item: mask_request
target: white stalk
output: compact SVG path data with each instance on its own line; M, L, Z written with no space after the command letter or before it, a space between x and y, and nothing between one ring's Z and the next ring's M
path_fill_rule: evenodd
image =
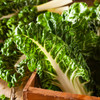
M37 7L38 11L42 11L54 8L60 7L66 5L73 2L71 1L73 0L52 0L54 1L50 1L46 3L42 4L38 6Z
M97 30L97 35L100 36L100 26Z
M24 55L22 55L19 59L14 66L16 69L16 67L22 60L26 59L26 56Z
M84 85L88 83L90 81L86 82L82 83L84 84L80 83L79 77L77 76L74 80L73 82L76 93L86 95L92 95L90 94L94 91L86 92L86 91L84 87Z
M62 14L62 12L69 9L69 6L63 6L65 7L56 8L48 9L48 11L56 13Z
M18 14L19 11L14 12L16 13L9 14L1 17L0 20L4 19L5 18L9 18L13 16Z

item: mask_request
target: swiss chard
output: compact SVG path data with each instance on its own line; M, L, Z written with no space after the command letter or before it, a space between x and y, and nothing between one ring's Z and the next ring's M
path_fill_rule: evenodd
M81 53L75 52L75 55L73 52L76 50L72 51L71 50L67 44L61 38L56 35L55 35L48 31L43 30L43 27L42 27L33 23L29 23L31 24L21 27L17 27L15 31L14 42L16 43L17 47L21 52L25 54L27 60L29 57L32 63L32 59L34 63L35 60L35 62L33 66L28 66L31 71L34 71L34 68L32 68L35 66L37 68L37 73L38 73L41 80L42 86L44 88L50 87L51 89L51 85L50 84L57 86L62 90L64 91L73 93L90 95L93 94L93 90L94 88L93 86L94 84L91 78L91 75L88 67Z
M86 3L75 3L70 7L68 11L66 11L61 15L53 13L47 12L39 15L36 23L36 18L38 14L38 9L37 9L31 5L38 4L43 1L33 0L14 0L12 3L12 0L1 0L0 3L1 7L0 11L0 39L2 39L0 43L0 78L6 81L9 87L16 86L26 79L30 74L29 69L32 73L37 67L37 72L39 76L42 87L43 88L51 89L56 90L60 90L77 94L94 95L99 95L99 88L97 91L97 87L100 87L100 83L98 79L99 74L100 56L100 35L99 37L100 31L99 29L100 25L100 18L99 14L100 8L99 4L89 8ZM13 14L15 15L9 17L4 15ZM9 6L7 5L11 5L11 11ZM2 44L5 40L4 45ZM18 12L17 10L18 7Z
M9 38L6 40L5 41L4 46L1 50L0 59L0 78L6 81L7 82L9 87L13 87L18 85L24 82L22 82L23 79L27 79L30 75L31 73L28 71L27 66L27 61L24 60L20 61L19 62L20 58L21 56L22 58L22 53L17 49L15 43L13 42L13 38L11 38L13 37Z
M61 37L63 41L69 45L70 48L73 52L73 48L78 47L78 52L82 53L91 71L91 73L97 87L98 89L98 85L100 88L100 82L98 76L100 75L99 71L100 69L99 65L100 67L100 38L99 33L100 33L99 29L100 25L99 16L99 4L98 6L94 6L89 8L86 3L73 3L67 12L66 10L61 16L58 14L47 12L43 14L40 14L37 19L37 23L42 26L47 30L52 32L52 33L57 35L57 36Z
M26 65L27 61L21 61L24 63L20 65L21 59L20 57L23 57L22 53L17 49L15 43L13 41L13 33L17 25L22 25L30 23L31 21L35 21L37 15L37 11L36 7L32 7L35 5L40 4L47 1L48 0L39 1L41 0L1 0L0 3L0 63L1 61L0 70L0 78L1 78L7 82L9 87L15 86L19 83L21 83L23 79L24 79L30 75L30 72L28 70ZM4 41L4 45L3 43ZM10 66L9 64L10 62ZM25 60L25 57L24 58ZM26 71L28 72L25 72Z

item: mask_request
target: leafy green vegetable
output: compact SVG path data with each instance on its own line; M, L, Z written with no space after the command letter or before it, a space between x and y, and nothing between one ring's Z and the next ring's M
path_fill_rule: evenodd
M0 28L0 39L5 40L6 38L11 36L13 32L12 32L15 28L17 25L21 25L26 24L32 21L35 21L35 19L37 15L37 11L35 7L30 6L26 6L17 14L19 15L15 15L8 19L4 19L0 20L0 25L1 23Z
M100 7L99 3L95 3L94 7L88 7L86 3L73 3L70 8L61 15L53 13L47 12L39 15L36 8L32 6L48 1L46 0L42 1L38 0L1 0L0 3L0 40L3 42L0 42L0 78L6 81L9 87L16 86L20 84L28 78L33 71L37 68L37 72L39 76L42 88L57 90L60 90L77 94L91 95L100 96L100 82L98 78L99 74L100 66L99 68L100 62ZM7 15L11 14L14 13L13 17L8 17ZM38 15L37 21L35 20Z
M43 27L48 31L50 31L54 34L55 34L60 37L61 37L63 41L65 41L68 45L71 41L69 40L69 36L74 34L71 32L71 28L72 28L70 23L66 23L65 21L62 21L62 16L58 14L49 12L45 12L47 13L40 14L37 18L37 24L41 25Z
M2 55L8 56L12 56L17 54L22 55L19 53L21 52L17 50L16 46L13 41L13 40L12 36L11 38L6 39L4 44L3 47L4 48L1 48Z
M12 31L16 29L15 28L19 25L21 25L28 24L30 22L35 21L37 15L37 11L36 7L30 6L26 6L17 14L19 15L12 16L7 22L7 24L8 28L12 30Z
M7 19L2 19L4 20L0 20L0 40L5 40L7 37L6 33L8 32L8 28L6 24L6 22L9 20Z
M64 18L66 22L70 22L70 20L67 20L71 18L69 15L69 13L74 12L74 17L73 15L72 19L78 19L74 22L76 23L71 22L72 24L72 28L73 28L72 30L74 34L74 36L72 36L72 37L79 47L80 51L84 56L84 57L86 60L86 61L90 68L92 76L95 82L97 87L99 86L100 88L100 82L98 76L100 75L99 71L100 69L99 65L100 66L100 39L99 30L100 26L99 15L98 17L99 13L98 14L99 10L99 5L96 7L90 8L90 9L88 8L85 10L84 11L89 13L85 13L84 15L84 12L78 14L77 11L77 9L80 9L79 11L83 11L81 9L82 8L74 5L79 5L80 7L80 4L79 4L75 3L77 4L72 5L70 9L69 8L69 12L64 12L66 13L62 16L66 16ZM72 8L74 9L71 9Z
M14 13L17 8L18 7L14 5L16 4L11 0L0 0L0 18L5 15L7 15L13 13ZM14 9L15 9L15 10L14 11Z
M47 12L43 14L40 14L37 19L37 23L42 26L47 30L52 32L52 33L57 35L57 36L61 37L63 41L69 45L70 49L74 50L73 49L73 48L78 47L78 52L82 53L83 56L89 67L91 71L92 76L98 89L99 86L100 88L100 82L98 76L100 76L99 70L100 70L100 51L100 35L99 37L100 32L99 27L100 29L99 12L99 4L98 6L94 6L89 8L88 7L85 3L73 3L67 12L66 10L62 15L61 17L60 15L53 13Z
M44 14L40 14L37 19L37 22L38 24L43 26L46 30L50 30L50 31L63 39L63 41L64 41L69 44L74 40L76 42L77 42L81 50L80 50L83 54L89 56L87 55L95 56L93 49L98 45L99 47L99 38L94 31L94 29L90 29L93 27L90 27L89 22L83 18L80 18L80 21L76 21L75 20L76 24L73 24L73 23L66 20L64 21L62 21L62 17L63 18L65 17L63 16L67 16L65 11L65 15L60 16L60 15L48 12Z
M21 84L23 79L27 79L30 75L31 73L28 71L27 66L27 61L24 61L24 60L21 62L17 63L20 58L22 55L22 54L16 47L15 42L14 44L13 39L12 37L8 39L5 41L4 47L1 49L0 62L0 78L6 81L7 82L9 87L16 86L20 84Z
M5 15L12 14L10 13L14 13L19 9L20 10L25 6L32 5L30 6L35 5L36 5L49 1L47 0L41 0L43 1L39 0L0 0L0 18Z
M0 63L0 78L1 78L7 82L9 87L16 86L24 81L29 77L31 73L28 71L27 66L26 67L28 61L24 60L21 63L21 65L19 61L21 56L22 57L23 56L21 52L17 49L15 43L13 41L13 33L15 29L18 25L21 26L25 24L27 24L31 22L36 20L37 12L37 11L36 7L32 7L35 5L40 4L47 1L48 0L39 1L41 0L1 0L0 3ZM1 42L2 40L4 43L4 44ZM9 15L12 14L14 15ZM18 65L17 63L18 61ZM11 17L8 17L9 16Z
M0 56L0 78L6 81L7 82L9 87L12 87L22 84L24 81L21 80L27 79L30 75L31 73L28 71L26 61L24 61L20 62L17 66L14 66L17 59L17 56L14 60L14 56L12 60L12 57Z
M35 61L34 66L28 66L31 71L34 71L34 68L32 67L36 66L39 75L41 80L42 86L44 88L49 88L49 84L52 84L56 86L57 86L64 91L73 93L91 95L93 92L93 86L94 84L91 78L91 75L87 65L81 53L75 52L76 54L72 53L76 50L72 51L71 50L67 44L59 37L55 35L48 31L43 30L43 27L42 27L33 23L29 23L31 24L21 27L17 27L15 31L14 42L16 43L17 47L21 52L25 54L27 59L29 58ZM51 89L51 85L50 86Z
M1 95L0 98L0 100L11 100L9 98L5 97L5 95Z
M48 1L49 0L14 0L14 2L19 4L20 3L26 5L36 5L44 3Z
M41 0L1 0L0 3L0 39L4 40L8 37L10 36L6 33L8 33L10 29L14 29L18 24L26 24L34 20L35 22L34 18L35 19L37 15L36 10L35 6L34 8L33 5L37 5L45 2L48 0L39 1Z
M9 87L16 86L19 84L21 84L24 80L25 82L25 78L27 81L27 79L30 75L31 74L28 70L26 65L27 65L25 61L23 61L23 64L19 65L18 63L17 68L15 66L17 62L22 55L22 53L20 53L20 52L16 47L15 43L13 41L13 32L15 29L17 25L23 25L30 22L35 20L35 17L38 15L34 12L37 12L36 8L31 6L27 6L25 7L18 13L19 14L12 17L9 20L8 18L6 23L5 23L7 27L5 28L7 28L7 32L5 32L9 38L5 40L4 44L1 48L1 59L0 61L4 64L1 64L0 69L0 78L1 78L7 82ZM5 31L3 28L2 31ZM1 37L3 40L2 36ZM10 66L9 64L10 61ZM10 33L7 33L8 32ZM4 37L4 34L3 35Z

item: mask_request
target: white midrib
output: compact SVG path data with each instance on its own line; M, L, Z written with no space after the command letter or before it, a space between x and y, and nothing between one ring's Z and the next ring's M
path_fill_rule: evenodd
M84 85L88 83L90 81L86 82L80 84L79 77L77 77L74 79L74 83L75 89L78 94L89 95L89 96L94 92L92 91L86 92L85 88L84 90Z
M9 14L1 17L0 20L4 19L5 18L10 18L15 15L18 14L19 11L14 12L16 13Z
M53 0L48 2L37 6L37 10L39 11L43 11L49 9L56 8L69 4L73 2L73 0Z
M26 37L33 41L41 50L43 53L44 51L44 53L47 57L51 64L55 70L57 74L57 80L60 82L61 86L62 87L60 87L63 91L72 93L76 93L76 91L75 91L73 86L67 76L67 75L64 74L61 70L58 63L56 63L56 60L51 57L53 56L49 55L51 54L47 52L45 48L41 46L38 42L33 39L29 38L28 36L24 35Z
M100 36L100 26L97 30L97 35Z

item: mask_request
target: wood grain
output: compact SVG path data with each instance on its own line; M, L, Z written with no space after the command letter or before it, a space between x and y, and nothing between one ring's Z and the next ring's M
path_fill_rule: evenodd
M34 86L35 79L36 75L36 70L31 76L28 81L23 90L24 91L28 91L28 89L30 86Z
M4 94L6 97L10 98L11 94L11 88L8 87L6 82L1 79L0 80L0 95ZM16 87L15 90L15 95L14 93L15 97L15 100L23 100L23 94L22 96L23 92L23 87L25 86L18 86L20 87Z
M36 76L36 72L34 72L27 83L23 91L23 100L100 100L100 97L88 96L84 95L74 94L63 92L56 91L44 89L33 87L36 85L32 83L35 83Z
M34 100L49 100L47 99L52 100L100 100L100 98L98 97L89 96L83 95L74 94L63 92L61 92L49 90L38 88L36 88L30 87L28 92L27 95L28 100L33 100L34 97Z
M0 79L0 95L4 94L5 96L10 98L11 88L8 87L6 82Z

